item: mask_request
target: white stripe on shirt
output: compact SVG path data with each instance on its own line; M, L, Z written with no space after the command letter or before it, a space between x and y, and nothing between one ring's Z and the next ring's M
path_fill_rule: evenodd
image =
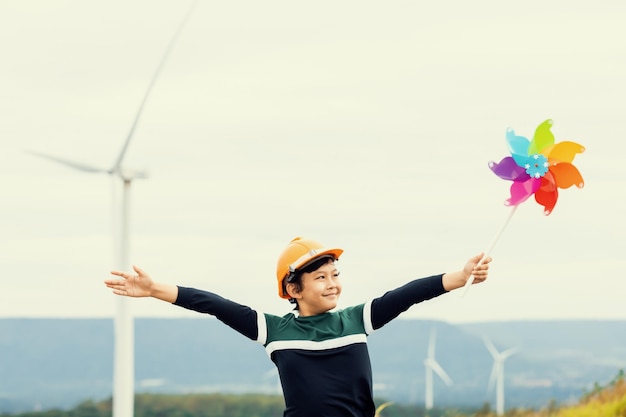
M363 311L363 321L366 334L368 335L372 334L375 330L373 327L371 316L371 308L372 300L371 300L364 304Z
M297 349L315 351L325 350L334 348L347 346L352 344L361 343L366 343L366 334L355 334L346 336L322 341L300 340L282 340L271 342L265 347L267 354L271 356L273 352L278 350Z
M266 322L265 315L264 313L257 311L256 310L257 318L257 333L258 333L256 341L262 345L266 345L265 344L267 340L267 326Z

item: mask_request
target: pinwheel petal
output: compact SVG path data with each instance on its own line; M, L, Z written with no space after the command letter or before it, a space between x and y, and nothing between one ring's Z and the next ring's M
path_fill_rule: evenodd
M498 163L491 161L488 163L490 169L499 177L506 180L517 181L526 181L529 177L524 168L518 165L512 157L505 157Z
M505 201L505 205L509 206L513 206L521 204L537 191L541 183L541 179L530 178L523 182L513 182L510 188L510 198Z
M555 184L560 188L568 188L575 184L579 188L584 188L584 181L578 169L573 165L569 163L564 162L549 167L549 171L554 178Z
M535 193L535 201L544 207L544 213L546 216L550 214L555 206L558 198L558 189L553 176L551 172L547 172L545 176L541 178L541 184L539 188Z
M530 142L526 137L520 136L515 135L514 130L509 127L506 132L506 139L510 152L513 156L517 155L526 156L528 155L528 149Z
M533 161L532 157L525 155L516 154L512 154L512 158L514 159L515 163L521 167L526 168L529 163L530 165Z
M585 148L581 145L577 143L569 141L564 141L556 144L546 149L542 152L547 158L548 156L548 161L552 164L560 162L567 162L571 163L575 159L576 154L584 152Z
M531 155L540 153L546 148L553 145L555 143L555 139L553 134L550 129L551 129L553 122L551 119L546 120L537 127L532 141L530 143L528 149L528 155Z

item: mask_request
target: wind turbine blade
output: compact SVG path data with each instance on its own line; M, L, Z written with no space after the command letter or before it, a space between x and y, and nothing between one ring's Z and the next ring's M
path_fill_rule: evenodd
M500 354L502 360L504 360L509 357L516 353L518 349L516 348L509 348Z
M263 375L263 379L267 379L278 375L278 371L277 368L272 368L264 373Z
M109 173L107 170L77 162L54 156L32 151L24 151L30 154L62 164L81 171L92 173Z
M122 163L135 130L137 126L142 113L148 98L164 66L170 53L197 3L197 0L195 0L182 20L166 48L164 53L151 79L137 111L134 119L122 148L111 170L113 172L119 173L120 169Z
M487 387L488 392L492 391L494 387L496 378L497 376L497 364L495 361L494 364L492 367L490 375L488 385L488 389Z
M435 346L436 332L434 328L431 331L429 340L428 351L428 358L434 358L435 356Z
M491 340L485 336L483 338L484 343L491 354L494 358L498 358L499 354L498 350L495 347Z
M452 385L452 381L448 374L445 371L436 361L433 361L429 363L429 365L435 372L441 378L445 384L449 386Z

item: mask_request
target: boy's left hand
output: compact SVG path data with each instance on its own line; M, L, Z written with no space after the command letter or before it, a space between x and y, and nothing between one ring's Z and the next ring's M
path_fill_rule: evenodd
M474 283L478 283L482 282L486 280L488 276L489 264L492 260L492 258L488 256L483 260L484 253L483 255L482 253L470 259L466 264L464 268L464 272L468 278L473 275L474 279Z

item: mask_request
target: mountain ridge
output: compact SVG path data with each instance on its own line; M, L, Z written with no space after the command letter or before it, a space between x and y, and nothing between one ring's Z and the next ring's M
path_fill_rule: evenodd
M570 320L458 323L398 318L369 336L368 341L374 376L376 396L398 402L419 404L424 402L424 366L429 336L434 329L436 336L436 359L454 381L450 388L435 378L435 404L440 406L481 405L487 402L493 403L495 395L487 390L493 360L483 341L487 336L500 351L513 347L519 349L505 363L505 387L507 407L538 408L553 400L563 404L574 400L595 384L610 381L626 364L626 320ZM113 359L113 319L4 318L0 320L0 412L30 411L34 409L67 408L87 399L104 399L111 396ZM256 392L274 394L278 393L278 380L273 365L261 346L239 334L212 317L195 318L135 318L135 358L136 392L173 393L212 392Z

